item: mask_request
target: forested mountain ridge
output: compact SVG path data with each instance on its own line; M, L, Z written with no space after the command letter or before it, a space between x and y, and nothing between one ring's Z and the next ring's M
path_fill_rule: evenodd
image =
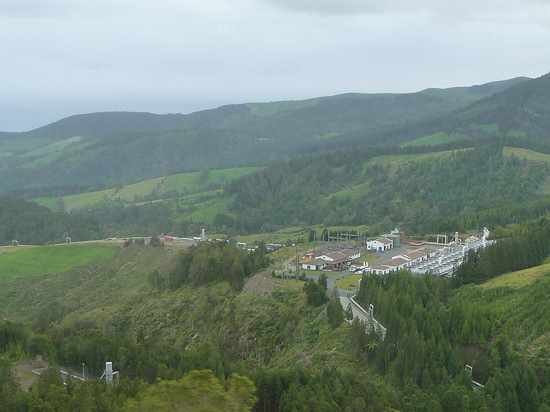
M544 215L550 206L549 193L550 147L544 143L517 138L495 138L481 141L461 141L434 147L387 147L344 149L325 154L305 156L260 169L250 168L215 170L168 176L124 186L74 195L39 197L44 190L36 190L32 198L53 210L69 210L100 222L104 233L114 236L128 236L136 233L153 235L161 232L194 237L204 227L211 233L241 234L277 231L289 226L306 227L361 226L372 235L390 230L397 226L411 234L427 234L442 231L454 232L513 223Z
M443 136L453 140L463 138L479 139L494 136L513 136L533 138L547 141L550 130L550 73L538 78L518 84L500 92L484 98L454 112L438 117L420 121L412 125L402 126L388 132L380 133L377 141L400 143L406 143L431 135L435 141Z
M0 193L15 189L53 185L72 186L85 184L89 187L106 187L184 171L264 164L274 161L292 157L297 154L330 150L345 145L367 145L376 143L372 136L403 125L449 113L479 99L527 80L525 77L466 88L428 89L418 93L400 94L349 94L292 102L258 103L231 105L190 114L155 115L147 113L99 113L74 116L29 132L0 134L0 167L8 176L0 182Z
M234 217L217 216L218 223L236 226L248 231L273 231L285 226L332 225L370 225L375 233L388 231L397 226L411 233L424 232L432 222L438 219L463 216L544 197L548 173L548 164L544 161L520 161L512 148L504 148L499 138L492 141L463 143L467 147L444 151L437 149L362 148L341 150L322 155L302 158L259 170L230 183L224 193L230 200L228 207ZM520 139L508 141L520 144Z

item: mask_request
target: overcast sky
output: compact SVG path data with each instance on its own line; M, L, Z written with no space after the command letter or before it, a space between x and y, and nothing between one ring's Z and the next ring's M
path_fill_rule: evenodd
M550 71L550 2L542 0L151 0L0 0L0 131L23 131L32 129L74 114L117 110L162 113L186 113L232 103L302 99L351 92L414 92L430 87L466 86L521 76L538 77Z

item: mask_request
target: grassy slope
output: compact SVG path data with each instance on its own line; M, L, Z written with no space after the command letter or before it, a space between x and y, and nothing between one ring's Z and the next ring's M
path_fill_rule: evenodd
M466 138L464 134L456 133L451 134L444 132L440 132L433 134L416 139L405 143L401 145L402 147L413 146L426 146L439 145L451 142L457 140Z
M108 258L114 254L119 248L119 246L100 244L71 244L67 245L61 245L25 248L8 248L12 253L0 253L0 282L12 281L17 278L65 272L75 266L85 265L95 260Z
M519 158L519 159L534 162L541 162L550 165L550 154L541 153L531 150L522 148L512 147L503 147L503 155L507 156L511 156L513 155ZM539 193L546 195L550 195L550 177L544 182L543 182L539 188Z
M523 288L521 287L532 285L537 279L550 275L550 263L548 263L543 265L510 273L504 274L490 280L483 284L482 287L488 289L502 287Z
M102 202L119 199L127 203L134 203L135 197L145 197L151 195L155 190L159 195L175 190L181 193L185 192L192 193L194 197L214 195L213 191L207 189L211 184L220 185L250 173L258 169L257 167L244 167L209 171L206 177L202 177L200 172L178 174L144 181L118 188L114 188L62 197L66 210L73 210L95 205ZM57 206L57 198L37 198L33 201L54 211ZM225 206L218 206L212 207L208 204L203 206L213 210L204 212L205 216L210 216L216 209L225 210ZM179 198L185 202L190 201L190 194Z
M503 155L508 156L514 155L520 159L525 159L529 161L539 162L543 162L549 164L550 164L550 154L541 153L531 150L522 148L512 147L503 147Z
M50 144L25 153L24 156L35 156L48 155L62 150L75 143L79 142L83 138L80 136L77 136L70 138L59 141L54 142Z
M395 172L399 166L411 161L420 161L443 158L451 155L458 150L450 150L446 151L418 154L396 155L386 155L374 157L363 165L364 168L374 164L378 164L390 167L390 172ZM324 198L327 199L333 196L340 198L350 196L351 200L359 201L363 195L372 189L372 184L369 180L365 182L347 187L337 192L332 193ZM462 150L469 150L467 149L459 149Z
M548 359L546 354L550 351L550 321L548 317L550 310L550 264L544 264L537 267L506 274L493 278L481 286L471 285L461 288L453 299L455 303L460 302L465 305L474 307L476 316L488 319L491 330L489 342L480 342L482 347L489 343L498 336L502 336L511 343L513 348L524 356L534 365L538 368L548 367Z
M304 283L291 280L269 281L279 285L280 293L273 297L233 292L226 283L196 288L185 287L158 295L147 283L147 275L156 268L165 276L172 269L181 250L168 247L157 248L135 245L123 249L108 259L94 262L82 267L78 267L61 274L51 274L27 279L21 278L3 284L0 293L4 314L13 319L32 320L39 311L46 310L54 302L59 303L67 314L62 322L66 325L91 323L107 330L112 328L132 334L141 329L146 333L145 338L155 336L167 345L184 348L207 342L221 343L233 339L232 350L242 351L245 363L252 367L257 364L256 354L261 351L262 363L283 367L299 362L319 369L332 365L344 369L355 367L347 340L349 326L344 323L337 329L330 329L321 308L313 309L306 305L302 289Z
M50 164L51 163L61 156L68 153L70 154L83 149L90 146L94 144L93 142L87 142L77 145L71 145L71 147L66 148L71 142L67 143L60 147L59 144L65 142L65 141L53 143L43 148L35 149L39 151L46 148L50 148L51 152L46 152L42 153L42 156L30 162L23 165L22 168L33 168L42 165ZM23 155L26 156L27 152Z
M40 310L45 310L54 302L61 304L67 316L61 322L66 325L93 323L106 330L115 329L131 334L143 329L148 337L157 337L166 345L183 348L207 342L227 345L243 354L244 361L250 368L257 364L256 354L260 351L263 364L282 369L298 363L317 370L333 366L343 369L354 369L358 366L350 354L349 326L345 323L333 330L328 326L323 308L312 309L306 306L301 283L290 280L268 280L281 286L272 297L247 293L243 294L236 293L223 283L194 289L186 287L160 294L152 291L147 282L148 274L155 269L166 276L173 267L180 250L168 247L158 248L135 245L122 249L109 258L71 269L65 273L15 279L11 282L3 282L0 292L3 312L12 318L32 320ZM463 287L455 298L477 306L481 314L490 313L495 321L494 335L503 335L512 341L516 348L536 364L549 345L547 289L550 285L550 275L526 276L516 273L507 276L529 279L525 286L515 283L515 287L492 287L491 282L499 286L504 276L487 283L485 290L478 286Z
M57 299L70 313L75 312L83 316L99 308L120 305L119 310L125 302L123 295L130 299L139 294L139 290L146 285L147 274L157 267L164 274L173 264L172 257L181 250L169 248L136 247L126 248L90 244L89 245L52 246L33 248L35 265L37 268L11 280L1 279L0 300L4 309L15 319L32 319L38 311L46 308ZM76 256L71 262L57 263L59 254L76 250ZM39 265L46 266L47 270L41 270ZM21 253L15 253L14 257Z

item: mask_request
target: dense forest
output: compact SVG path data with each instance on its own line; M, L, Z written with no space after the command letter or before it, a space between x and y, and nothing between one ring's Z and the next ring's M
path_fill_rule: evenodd
M335 225L370 225L374 232L388 231L397 225L410 233L419 233L438 219L450 218L459 219L463 216L508 205L529 201L537 196L537 191L548 175L547 164L521 161L515 156L503 156L501 142L494 141L477 144L467 148L435 153L429 157L430 151L422 150L427 155L417 161L413 149L380 149L344 150L316 157L299 159L255 172L229 184L224 193L232 199L230 209L237 218L218 216L214 223L228 227L235 226L244 231L269 231L288 226L304 226L316 224ZM406 157L397 164L392 163L392 156L403 156L411 152L410 161Z
M53 212L34 203L10 197L0 197L0 245L11 244L12 240L16 240L21 244L36 245L54 243L65 243L67 236L76 241L101 238L101 230L98 223L78 215L72 215L61 212Z

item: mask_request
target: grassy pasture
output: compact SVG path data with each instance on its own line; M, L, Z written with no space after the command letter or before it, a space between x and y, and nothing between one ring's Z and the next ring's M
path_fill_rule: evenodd
M353 274L355 275L351 275L341 278L338 279L333 282L339 289L350 290L357 290L359 281L362 277L362 275L357 275Z
M221 213L231 215L227 207L230 199L219 199L215 198L202 203L195 204L194 206L198 208L189 215L193 220L198 221L202 221L207 223L211 223L214 219L217 214Z
M390 165L391 170L394 171L401 165L405 164L411 161L422 161L432 159L439 159L444 158L450 156L455 152L466 150L473 150L470 148L466 148L464 149L443 151L430 153L416 154L394 155L384 155L375 157L365 164L368 165L374 162L374 164L378 163L384 166Z
M32 200L37 203L41 206L47 207L49 209L53 211L57 210L58 200L57 198L37 198Z
M525 159L529 161L539 162L543 162L549 164L550 164L550 155L548 154L540 153L532 150L514 147L503 147L503 156L512 156L512 154L516 156L520 159Z
M159 191L164 192L175 190L182 192L186 190L190 192L197 191L212 184L222 184L236 179L240 177L253 172L259 168L256 167L245 167L241 168L237 168L214 170L209 171L205 178L201 182L202 172L187 173L172 175L165 178Z
M351 200L356 201L360 201L362 196L370 190L372 186L371 182L369 181L363 183L355 185L349 187L336 192L330 194L324 197L325 200L327 200L334 196L339 199L349 196Z
M8 282L20 277L34 276L65 272L73 267L87 264L95 260L108 258L115 254L120 248L119 246L96 244L71 244L67 245L60 245L36 247L22 248L17 251L13 250L19 248L7 248L8 252L13 251L12 253L4 253L0 254L0 282Z
M36 156L47 155L53 153L58 152L64 149L71 144L79 142L83 138L80 136L77 136L70 138L59 141L56 141L47 145L38 148L28 152L23 155L25 156Z
M520 288L532 284L538 279L547 275L550 274L550 262L539 266L510 273L504 274L492 279L481 285L483 287L487 289L507 286L514 288Z
M80 209L86 206L95 204L110 198L115 192L115 189L108 189L104 190L73 195L64 196L63 199L65 206L66 210Z
M59 157L68 153L72 153L78 150L80 150L86 147L94 144L94 142L87 142L85 143L61 149L45 155L28 163L23 166L25 168L32 168L40 165L49 164L56 160ZM27 156L26 152L23 156ZM36 150L43 149L41 148Z
M445 132L439 132L434 134L427 136L422 137L412 141L407 142L402 144L401 147L414 146L433 146L448 143L457 140L462 139L467 137L463 135L458 133L449 134Z
M160 195L167 192L175 190L181 193L191 193L181 198L187 202L193 199L189 196L197 197L210 195L216 192L209 190L204 191L212 184L222 184L233 180L257 170L257 166L238 168L215 170L210 171L206 177L201 180L201 172L186 173L151 179L118 188L112 188L99 191L64 196L63 199L66 210L73 210L78 209L118 198L128 203L134 203L135 197L147 197L155 190ZM32 200L55 211L57 204L57 198L38 198ZM208 219L213 219L216 213L211 210L217 209L212 203L205 205L207 210L197 213L197 216L204 216ZM226 214L225 204L216 206Z
M494 134L498 133L498 124L494 123L490 124L482 124L472 123L471 125L470 123L470 128L484 131L488 133L492 133Z

